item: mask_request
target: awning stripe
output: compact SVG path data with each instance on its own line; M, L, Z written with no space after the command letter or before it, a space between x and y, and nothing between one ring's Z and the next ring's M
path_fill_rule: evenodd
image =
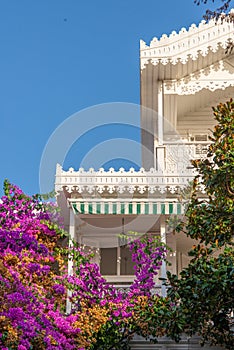
M106 215L110 214L113 215L147 215L174 214L179 215L184 213L184 206L180 203L174 202L176 203L168 202L81 202L77 201L71 203L75 214Z

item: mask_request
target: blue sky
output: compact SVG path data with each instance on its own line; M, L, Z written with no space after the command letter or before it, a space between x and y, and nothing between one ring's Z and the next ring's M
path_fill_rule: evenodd
M154 36L160 37L164 33L168 34L173 30L178 31L182 26L187 28L193 23L199 23L205 11L205 6L196 6L192 0L140 0L42 0L38 1L24 0L1 0L0 5L0 94L1 98L0 109L1 126L0 131L1 160L0 165L0 178L1 188L5 177L30 194L39 192L39 167L43 150L51 134L66 118L83 109L98 104L113 102L122 102L139 103L139 40L143 38L148 44ZM74 150L85 153L89 139L74 148L66 162L67 167L77 160ZM106 138L107 131L111 136L112 131L104 128L97 139ZM131 137L139 142L139 132L136 130ZM119 137L125 133L119 128ZM118 138L118 132L115 128L114 135Z

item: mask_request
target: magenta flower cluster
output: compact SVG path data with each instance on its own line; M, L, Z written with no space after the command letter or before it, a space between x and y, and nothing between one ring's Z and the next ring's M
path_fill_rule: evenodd
M74 275L68 275L62 255L58 247L58 241L62 231L58 225L58 216L54 204L49 207L37 199L26 196L20 189L6 182L5 187L5 194L0 201L0 349L18 349L22 350L37 349L60 350L85 349L77 346L77 340L83 329L76 326L79 317L83 302L90 306L98 305L102 308L108 308L108 319L109 327L115 327L121 333L125 321L133 315L134 304L139 296L149 296L154 285L154 279L167 252L165 246L159 245L154 238L135 240L129 244L135 266L135 279L128 293L120 291L107 283L100 273L99 266L90 262L90 256L79 247L74 247L67 253L74 258ZM71 312L68 316L65 308L68 290L72 291L69 296L73 306Z
M132 259L135 264L134 266L135 272L135 279L131 287L131 292L135 295L150 295L152 290L155 285L155 277L158 273L162 264L162 261L166 259L167 251L166 246L160 243L157 237L148 237L140 239L134 241L129 244L130 251L132 252Z

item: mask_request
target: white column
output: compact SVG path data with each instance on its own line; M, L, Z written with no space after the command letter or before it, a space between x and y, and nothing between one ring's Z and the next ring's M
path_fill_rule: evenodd
M158 85L158 116L157 114L158 121L157 119L158 125L157 124L158 134L158 142L156 148L154 148L154 152L156 152L155 157L156 155L156 169L159 170L164 171L165 167L164 165L165 161L165 156L164 151L165 153L164 147L162 147L163 143L164 133L164 101L163 88L163 84L162 80L161 83L159 80Z
M157 160L156 168L158 171L162 171L162 173L165 169L165 149L162 145L161 147L156 147L155 151L156 153L156 162Z
M161 242L166 244L166 230L165 217L166 216L162 215L160 217L160 230ZM166 278L167 277L166 270L166 261L164 261L162 262L161 271L161 276L162 278ZM165 297L166 297L167 292L166 291L166 286L164 285L163 284L161 288L162 296Z
M171 233L168 237L167 235L167 244L172 250L172 252L169 252L168 256L168 260L171 264L171 266L168 266L167 269L169 271L173 274L177 274L177 254L176 247L176 237L175 235Z
M94 256L91 260L92 263L97 264L100 268L100 252L99 248L93 248L93 252Z
M171 130L176 130L177 124L177 94L165 94L164 97L164 118L166 118L170 124L170 125L166 127L171 127Z
M117 276L120 276L121 272L121 249L119 245L117 248Z
M70 209L70 213L69 232L69 248L72 248L75 235L75 216L73 211L71 207ZM68 259L68 275L73 275L73 260L71 256L69 254ZM69 296L71 296L71 292L72 291L68 290L68 295L66 303L66 313L69 314L70 314L71 310L71 303L69 300Z
M163 109L163 82L160 82L159 80L158 85L158 146L163 145Z
M164 114L164 140L173 140L173 138L177 138L177 108L178 110L177 103L177 95L175 94L164 94L164 106L163 110Z

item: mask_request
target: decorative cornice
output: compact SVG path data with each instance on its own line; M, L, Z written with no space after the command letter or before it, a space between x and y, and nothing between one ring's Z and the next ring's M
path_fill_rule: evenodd
M214 53L217 52L220 47L226 49L228 41L234 40L233 23L223 22L215 22L215 20L211 20L208 24L204 20L197 26L193 23L187 31L184 27L177 33L174 31L168 36L164 33L160 39L155 38L151 41L149 47L142 39L140 42L140 46L141 68L143 69L150 61L153 65L157 65L160 63L163 65L170 63L174 65L178 63L186 64L189 59L196 60L200 54L205 57L210 51Z
M207 89L213 92L218 89L224 90L230 86L234 86L234 68L227 62L221 60L221 61L204 69L202 69L188 76L181 79L164 81L164 93L168 94L189 95L197 93L203 89Z

